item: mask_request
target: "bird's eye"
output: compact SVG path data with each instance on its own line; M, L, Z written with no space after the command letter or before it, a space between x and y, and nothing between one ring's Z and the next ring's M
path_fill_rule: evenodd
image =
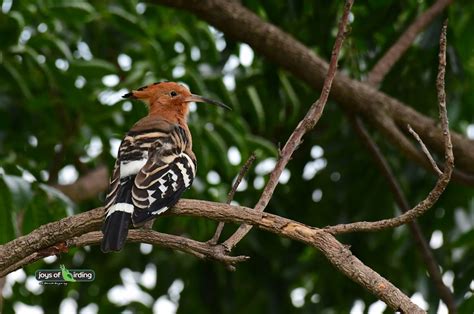
M170 94L171 97L173 97L177 96L177 92L175 91L171 91Z

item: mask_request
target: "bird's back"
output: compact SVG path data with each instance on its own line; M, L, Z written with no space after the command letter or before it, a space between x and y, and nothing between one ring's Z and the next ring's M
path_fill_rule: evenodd
M156 116L147 116L136 123L125 136L120 146L118 156L106 201L106 221L103 227L104 234L108 233L113 235L109 244L105 239L102 244L104 251L117 250L121 248L126 238L130 221L136 226L142 225L176 204L184 191L190 187L196 174L196 160L192 148L191 136L187 124L174 123ZM107 229L114 229L113 233Z

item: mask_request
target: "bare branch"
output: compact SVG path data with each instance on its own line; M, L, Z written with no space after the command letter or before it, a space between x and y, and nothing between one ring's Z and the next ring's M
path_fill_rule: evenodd
M36 252L29 256L28 256L17 262L0 271L0 279L4 278L4 276L8 275L8 274L17 270L24 267L25 266L33 263L45 257Z
M431 155L431 154L426 146L418 134L414 131L410 125L407 125L407 127L409 131L418 142L423 152L427 158L435 172L440 176L442 175L442 173Z
M27 235L19 237L12 241L0 246L0 271L41 250L52 246L59 242L63 242L73 237L78 236L91 231L99 230L102 223L104 212L103 208L98 208L93 210L43 225Z
M136 243L146 243L184 252L192 255L200 259L208 259L224 263L229 270L234 271L237 263L248 260L251 257L245 256L231 256L227 254L223 248L219 246L215 246L205 243L197 241L184 237L166 234L150 230L136 229L138 230L130 230L127 238L127 242ZM85 234L68 241L68 247L75 246L79 247L87 245L99 245L103 236L101 232L96 231Z
M256 212L263 212L268 204L278 183L279 178L285 167L291 158L292 154L296 150L305 134L314 127L319 120L322 114L330 92L333 80L335 76L337 68L337 62L340 50L345 37L349 14L353 3L353 0L347 0L345 4L344 11L340 23L334 46L332 50L331 59L320 97L316 102L314 102L303 119L297 126L287 141L281 152L280 157L274 169L270 175L269 179L255 207ZM237 231L231 236L222 244L230 251L250 230L252 226L244 225L239 227Z
M349 249L339 242L332 236L320 229L311 227L295 221L269 213L261 213L257 212L253 209L220 204L212 206L210 202L184 200L179 202L177 207L171 210L170 214L176 214L194 216L203 216L213 219L237 223L241 223L254 226L260 229L293 239L314 247L321 251L325 256L335 267L352 280L366 288L387 304L394 310L401 310L405 313L424 313L395 287L375 272L366 266L351 253Z
M207 259L217 261L223 263L227 269L234 271L237 263L248 260L251 257L245 256L229 256L222 246L216 246L179 236L161 233L147 229L139 229L137 230L130 230L127 238L127 242L134 243L146 243L184 252L192 255L200 259ZM101 231L92 231L70 239L65 242L68 249L72 247L81 247L89 245L97 245L101 242L103 235ZM57 255L54 251L47 248L43 251L49 251L50 254L44 254L36 252L10 266L5 269L0 271L0 278L18 269L42 259L46 256Z
M213 220L252 225L260 229L307 244L320 250L335 267L349 278L368 290L395 310L401 310L405 313L424 313L411 300L392 284L377 273L365 265L351 253L349 249L339 242L331 235L321 229L311 227L298 222L268 213L260 213L250 208L197 200L180 200L176 206L169 211L169 215L182 215L196 217L206 217ZM56 243L65 241L70 245L86 245L100 242L100 232L89 233L99 230L104 208L97 208L87 212L63 219L40 227L29 234L0 246L0 272L3 277L5 269L37 252L45 249ZM247 258L226 256L222 246L213 247L206 244L175 236L165 235L149 230L130 230L130 241L143 242L162 244L194 255L200 258L205 257L233 265L238 262L243 261ZM152 239L144 239L151 235ZM64 234L69 235L65 240ZM11 254L14 249L17 253ZM224 256L219 256L220 251Z
M446 104L446 97L444 89L444 82L446 62L446 40L447 22L444 23L440 38L440 48L438 74L436 86L438 95L439 108L439 112L444 139L445 155L445 160L443 172L439 177L435 186L430 192L426 198L410 210L397 217L373 222L359 222L326 227L325 230L333 234L346 233L350 232L373 231L396 227L412 221L426 212L439 198L445 189L450 180L454 165L454 158L447 115Z
M387 137L389 141L399 148L401 152L420 165L426 170L431 172L435 172L433 168L422 152L418 150L415 146L405 135L399 128L392 118L385 113L380 109L376 109L371 119L372 123ZM454 169L452 179L459 183L467 185L474 185L474 175L461 171L458 169Z
M205 0L197 1L175 0L150 0L150 2L187 10L225 33L226 37L238 41L246 42L259 54L292 74L316 89L321 89L327 72L328 64L307 47L274 25L264 21L257 15L238 3L221 0ZM431 150L440 154L444 151L443 142L443 134L434 120L418 112L411 107L366 84L349 78L340 72L335 78L330 96L347 110L359 114L378 127L375 116L381 108L399 127L405 128L408 123L412 123L413 128L417 131ZM457 168L469 174L474 173L474 145L465 137L452 131L452 137L457 164ZM472 176L458 181L464 184L474 184ZM414 161L426 163L423 157ZM395 138L389 137L390 142ZM407 151L402 151L405 155ZM407 156L412 159L412 155ZM456 179L460 178L456 174Z
M241 182L241 181L249 170L251 166L255 160L256 156L254 151L252 153L242 167L232 187L227 196L226 204L230 204L234 197L235 193ZM218 226L215 233L212 238L207 242L212 245L213 245L217 244L223 230L225 223L221 222L219 222Z
M438 0L427 10L416 19L399 38L395 44L391 46L389 50L378 61L369 74L366 81L373 86L379 85L380 83L393 66L401 57L412 44L418 34L432 22L436 16L438 16L453 0Z
M439 265L428 244L418 223L414 220L408 224L409 229L414 239L415 244L418 248L417 252L419 252L428 271L430 280L432 281L440 297L446 304L450 313L457 313L456 304L453 295L447 286L443 283ZM410 206L401 188L386 159L383 155L378 146L370 136L362 121L359 117L350 116L352 124L373 157L376 164L387 181L391 191L398 206L404 213L410 210Z

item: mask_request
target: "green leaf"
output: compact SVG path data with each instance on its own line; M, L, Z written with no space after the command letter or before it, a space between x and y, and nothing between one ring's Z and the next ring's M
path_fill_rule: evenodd
M265 119L263 106L259 96L257 90L254 86L250 86L248 87L247 88L247 92L253 106L252 107L253 111L253 115L256 119L257 124L258 126L258 130L263 133Z
M3 64L5 68L12 77L22 92L25 97L25 98L29 99L33 98L30 90L27 84L28 80L25 80L18 71L8 60L4 59Z
M88 61L80 60L76 60L72 61L70 67L70 71L76 75L81 75L86 77L90 76L95 77L100 77L104 75L116 73L117 71L116 66L109 62L104 60L96 58Z
M278 155L278 151L275 145L273 144L269 141L265 139L251 134L247 134L246 136L246 140L249 144L249 148L253 151L256 151L257 154L263 157L277 157Z
M214 37L209 29L208 25L204 23L198 23L197 26L198 30L200 30L206 40L205 43L205 50L201 42L201 47L202 53L206 53L206 59L212 64L214 64L220 61L220 52L217 50Z
M184 41L184 43L188 45L189 47L197 45L195 43L195 38L188 32L186 28L182 27L178 27L176 30L177 35Z
M96 12L93 6L85 1L76 0L72 1L63 1L59 2L55 1L55 3L47 8L45 8L56 15L59 18L67 20L71 22L80 22L84 23L89 21L96 16Z
M460 247L471 246L469 247L474 247L474 230L471 230L464 233L457 239L452 243L451 243L450 247L456 248Z
M73 214L71 203L64 196L60 196L58 192L52 190L54 189L41 184L36 184L34 187L34 197L28 204L25 211L24 216L29 218L23 220L23 232L24 234L28 233L42 225L61 219Z
M33 194L32 190L31 183L18 176L8 175L1 175L0 177L4 183L8 190L11 196L12 208L17 212L25 208L32 198Z
M42 34L42 38L43 38L48 41L56 47L63 55L67 60L73 60L71 51L65 41L61 39L52 33L45 32L47 33Z
M219 170L223 171L227 178L230 178L232 174L230 170L231 167L227 158L227 145L218 132L214 131L216 130L211 131L204 127L204 133L208 140L209 149L212 154L216 160Z
M47 196L55 199L64 205L65 212L67 216L72 216L74 213L74 204L71 199L59 190L49 185L43 184L39 184L39 188L46 192L49 195Z
M300 110L301 104L287 76L283 71L279 71L279 77L282 84L284 90L289 99L289 103L291 110L291 114L288 120L290 121L294 121L298 116Z
M148 32L146 28L142 26L138 17L133 15L126 11L122 7L114 6L109 7L109 12L112 16L112 20L116 25L122 32L127 33L131 36L137 38L142 38L147 37Z
M239 150L242 156L249 156L248 146L242 133L238 132L234 125L225 121L220 122L215 124L216 130L222 136L226 143L230 146L236 146Z
M45 74L50 85L55 86L56 86L56 81L52 73L48 67L46 63L41 63L39 60L39 54L32 48L28 46L27 45L24 49L25 54L30 56L31 58L36 64L43 72Z
M15 238L15 234L14 227L13 218L15 214L13 209L11 195L9 191L8 187L3 180L0 180L0 231L1 229L0 236L0 244L3 244Z
M189 128L193 138L193 150L196 156L197 161L198 165L198 173L205 175L209 171L211 166L210 161L207 145L204 143L202 135L203 127L198 127L194 124L189 124Z
M25 20L23 16L20 12L16 11L11 11L8 15L16 21L18 25L18 27L20 31L24 28L26 24L25 25Z
M473 313L474 311L474 297L471 296L471 297L463 301L463 303L459 306L458 311L459 309L459 313Z
M10 46L15 44L18 40L19 35L23 26L24 22L22 19L21 14L20 16L21 20L20 21L11 14L9 15L5 15L0 12L0 48L5 49Z
M131 70L128 74L124 82L123 81L123 85L128 86L132 86L132 88L137 88L138 84L142 84L144 76L148 69L149 65L147 62L143 61L138 61L133 64L133 66Z
M78 0L74 0L76 1L65 1L57 2L56 0L55 4L50 6L49 8L52 9L56 9L58 8L62 10L60 11L69 10L76 12L74 13L80 12L90 14L94 13L95 11L94 7L87 2Z
M151 49L149 50L149 54L152 61L153 62L161 67L162 67L164 62L165 62L166 56L165 52L163 48L159 42L155 40L151 40L150 38L146 38L142 40L142 42L144 46L149 45Z

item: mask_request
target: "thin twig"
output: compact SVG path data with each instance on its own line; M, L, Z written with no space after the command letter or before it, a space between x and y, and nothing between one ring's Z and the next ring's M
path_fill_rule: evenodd
M234 197L235 193L241 182L241 181L245 176L249 170L256 158L255 152L252 152L251 154L240 170L238 175L232 187L227 196L226 204L230 204ZM217 244L223 230L225 223L223 222L219 222L219 223L216 230L214 236L207 242L212 245L216 245Z
M365 231L363 232L375 231L389 228L393 228L412 221L416 218L424 214L439 198L444 191L450 180L454 165L454 159L446 107L446 97L444 89L444 82L446 62L446 41L447 21L443 26L440 38L440 48L438 73L436 85L438 96L439 107L439 112L443 134L445 151L445 157L444 170L442 174L438 179L435 186L424 200L408 211L397 217L373 222L359 222L347 224L343 224L327 227L323 229L333 234Z
M336 73L337 67L337 62L340 50L346 34L346 27L353 0L347 0L345 4L344 11L340 21L337 36L332 50L331 59L320 97L316 102L314 102L302 121L297 126L282 149L280 158L277 163L274 169L270 175L269 180L264 189L259 200L255 206L255 210L259 212L263 212L268 204L278 183L279 178L285 167L291 158L292 154L296 150L300 143L304 134L313 128L319 120L322 114L330 92L332 83ZM236 232L223 243L227 250L231 250L250 230L252 226L243 225L238 228Z
M392 143L406 156L419 164L428 171L435 172L432 166L427 160L422 152L416 148L416 147L403 132L402 133L394 120L386 113L380 109L376 109L373 114L371 121L381 132ZM474 175L471 174L458 169L453 169L452 180L469 186L474 185ZM442 164L437 166L442 168Z
M408 224L409 228L422 259L428 271L430 280L432 281L440 297L446 304L450 313L457 313L456 304L453 295L447 286L443 283L439 265L428 244L418 223L414 220ZM364 125L363 121L359 117L349 116L353 126L369 150L381 172L388 182L390 189L399 208L404 212L410 211L410 206L406 197L401 188L386 159L377 144L373 141Z
M230 256L223 250L209 244L193 240L185 237L172 235L158 232L153 230L135 229L128 232L127 242L134 243L146 243L184 252L192 255L200 259L207 259L217 261L225 264L228 269L235 272L235 264L248 260L251 257L240 255L242 256ZM97 231L85 234L73 239L67 243L70 246L75 246L79 247L87 245L95 245L100 244L103 236L101 232Z
M408 130L418 142L423 152L427 158L431 165L434 171L440 176L442 175L442 172L437 165L428 149L420 137L414 129L409 125L406 126Z

